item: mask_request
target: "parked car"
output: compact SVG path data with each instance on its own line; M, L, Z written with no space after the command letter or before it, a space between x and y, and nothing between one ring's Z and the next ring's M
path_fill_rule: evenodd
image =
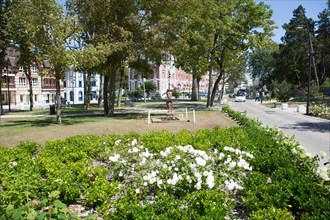
M245 102L246 101L246 97L245 94L241 93L243 94L237 94L235 97L235 102Z

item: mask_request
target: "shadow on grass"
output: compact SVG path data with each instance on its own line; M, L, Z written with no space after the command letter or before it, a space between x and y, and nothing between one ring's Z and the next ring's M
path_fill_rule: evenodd
M71 125L87 123L94 122L99 122L101 121L114 119L119 120L135 120L142 119L147 117L147 114L143 113L121 113L119 114L114 114L114 115L110 117L106 117L102 115L77 116L63 116L62 119L62 125L66 126ZM18 119L16 118L3 120L1 124L1 127L5 128L9 128L9 127L13 128L17 127L18 128L25 128L34 127L47 128L47 127L56 125L56 117L43 117L41 118L32 118Z

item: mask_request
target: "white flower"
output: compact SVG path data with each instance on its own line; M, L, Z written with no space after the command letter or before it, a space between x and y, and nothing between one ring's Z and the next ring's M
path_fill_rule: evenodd
M194 175L199 181L202 177L202 176L199 172L195 172Z
M121 140L117 140L116 142L115 140L115 145L118 146L121 142ZM105 142L102 144L107 144Z
M158 179L157 182L157 186L160 188L163 182L161 179Z
M219 160L222 160L224 158L225 154L221 152L219 155Z
M14 168L17 164L17 162L15 161L12 162L11 161L9 167L12 168Z
M182 179L181 175L178 176L177 173L174 173L172 179L168 179L167 182L167 183L171 185L175 185L180 179Z
M204 166L206 165L206 160L204 160L204 159L200 157L197 157L195 158L197 165Z
M187 182L190 183L192 182L191 178L188 174L186 177Z
M143 183L144 186L148 186L148 183L146 182Z
M132 148L134 149L130 149L129 148L128 153L135 153L139 152L139 149L136 147Z
M121 172L117 175L121 177L123 176L123 173Z
M137 140L135 138L131 143L132 146L135 146L137 144Z
M228 166L228 170L230 170L235 167L237 163L233 161L234 162L230 162Z
M167 164L163 164L163 169L164 169L168 168Z
M202 189L201 188L201 186L202 182L200 181L198 181L194 187L198 190Z
M144 157L142 157L142 161L138 164L143 165L146 163L146 158Z
M246 152L245 155L250 158L253 159L255 157L250 153Z
M120 157L120 155L118 154L113 155L115 156L111 156L110 155L109 160L113 162L118 162L118 160Z
M212 170L210 172L209 171L206 179L206 182L209 188L212 189L214 186L214 178Z
M324 159L326 157L326 153L323 151L321 151L320 154L319 154L321 159Z
M182 158L178 155L176 155L175 160L176 161L181 159Z
M136 194L139 194L140 193L140 189L138 188L135 190Z
M225 164L229 164L232 160L230 156L230 154L227 159L224 163Z
M242 187L237 183L232 180L226 180L225 183L225 189L228 191L233 191L235 189L243 189L243 187Z

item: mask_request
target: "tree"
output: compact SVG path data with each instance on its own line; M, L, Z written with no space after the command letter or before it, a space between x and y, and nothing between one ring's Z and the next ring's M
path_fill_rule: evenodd
M40 15L44 9L39 7L40 5L28 0L12 0L13 6L11 12L11 16L9 22L9 26L11 30L11 34L13 43L20 53L18 65L22 66L25 74L28 80L30 101L30 111L34 110L33 109L33 95L31 66L38 67L38 57L41 57L40 40L43 36L43 31L39 29L43 24L44 21L40 20L39 14Z
M54 1L42 0L39 1L40 7L44 10L40 13L39 17L44 23L42 27L43 29L42 47L45 58L51 65L49 69L45 70L45 73L55 78L56 82L56 95L55 99L56 115L56 120L57 124L62 124L61 113L61 103L60 82L64 77L64 73L69 69L73 62L73 54L67 50L67 44L74 35L77 30L77 26L76 22L74 18L70 16L65 16L63 12L62 7Z
M290 22L283 25L283 27L286 31L285 35L282 39L283 43L279 48L279 53L275 55L275 61L276 63L274 73L274 78L285 80L292 84L298 85L298 87L304 87L307 85L308 67L309 40L309 35L310 34L312 42L315 42L314 33L314 20L305 18L305 10L301 5L293 11L293 17ZM308 25L310 33L309 33L305 25ZM315 74L314 79L317 78Z
M278 52L278 44L276 43L270 43L270 44L263 48L257 48L251 51L249 55L249 66L251 71L251 75L253 79L258 78L260 79L260 81L266 82L270 84L270 80L269 80L273 74L273 70L275 69L274 62L275 62L274 57L274 53Z
M329 72L330 68L330 1L328 1L328 8L324 9L318 16L319 20L317 22L316 39L316 43L315 50L319 52L314 56L316 56L318 71L320 74L320 84L322 84L326 79L327 74L325 73ZM329 78L329 73L328 76Z
M214 41L213 45L210 49L209 84L209 90L207 106L212 106L218 86L225 72L228 60L234 59L240 57L241 53L249 48L257 47L261 46L270 41L270 37L274 22L270 18L272 14L268 6L262 3L257 4L253 1L232 1L228 2L218 2L217 7L219 8L218 15L219 19L217 24L221 23L222 25L216 26L214 36ZM215 60L217 62L219 74L213 86L212 83L212 72ZM261 31L257 31L257 29L261 29Z
M0 31L0 115L4 114L3 113L2 92L1 93L2 81L2 74L7 62L6 61L5 59L7 50L10 45L10 39L11 41L10 34L10 30L8 24L11 14L11 10L13 6L13 5L12 1L6 0L1 0L0 3Z
M122 75L123 69L127 64L132 67L140 71L146 75L150 69L149 61L155 60L159 62L161 57L158 45L160 44L158 31L153 24L158 20L155 13L151 13L151 9L157 6L153 1L140 1L120 0L108 1L96 0L92 2L85 0L70 0L68 3L68 10L79 18L79 22L83 27L84 31L93 37L85 42L95 48L100 47L106 48L105 60L98 63L97 70L104 75L104 85L103 89L104 107L105 116L111 116L114 112L114 108L116 85L118 77Z

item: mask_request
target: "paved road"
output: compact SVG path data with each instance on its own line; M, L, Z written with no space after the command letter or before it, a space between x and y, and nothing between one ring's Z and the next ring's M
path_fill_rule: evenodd
M227 103L233 108L239 111L246 111L249 116L257 117L263 124L273 127L278 127L284 132L290 135L294 135L296 140L298 140L303 148L314 155L318 154L322 151L326 152L327 156L322 160L320 162L321 165L325 163L330 161L330 121L305 115L296 111L296 109L290 109L284 110L277 108L268 108L259 104L252 100L247 100L245 103L241 102L238 103L234 102Z

